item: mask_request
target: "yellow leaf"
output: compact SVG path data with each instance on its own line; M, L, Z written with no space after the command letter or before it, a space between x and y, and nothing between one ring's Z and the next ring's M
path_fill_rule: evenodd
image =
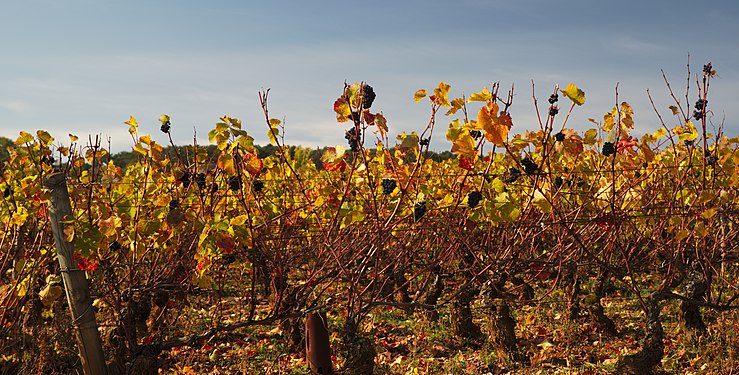
M532 203L542 211L542 212L547 213L551 211L552 207L546 197L541 191L537 189L534 193L533 200L532 198Z
M15 212L14 212L10 221L11 224L17 226L22 226L25 222L28 216L28 212L26 208L21 206L20 207L19 206Z
M681 241L687 238L689 235L690 234L688 230L684 229L682 229L677 232L675 236L675 240L680 241Z
M660 128L652 134L652 136L655 140L660 138L666 135L666 131L664 128Z
M672 130L678 135L680 141L692 141L698 138L698 133L693 123L689 122L683 127L678 126Z
M351 108L347 100L343 97L339 97L334 103L334 109L336 116L338 122L346 122L351 114Z
M21 131L19 136L14 143L17 145L22 145L33 141L34 139L33 135L29 133L22 131Z
M70 137L71 142L75 142L79 139L78 138L76 135L71 134L69 134L69 139Z
M66 225L64 229L63 228L64 240L67 242L72 242L74 239L75 232L74 230L74 226L70 225Z
M116 233L116 229L122 226L122 221L120 217L114 215L104 219L100 220L99 225L100 231L103 236L110 237L114 236Z
M37 137L42 144L44 145L48 145L52 143L54 139L53 138L47 131L43 130L38 130L37 133Z
M276 145L277 143L277 138L279 135L279 128L277 127L271 127L268 131L267 133L269 140L271 144Z
M236 172L233 157L229 154L225 153L221 153L218 159L217 166L225 172L230 175L234 175Z
M612 130L615 123L616 112L617 112L616 108L614 107L611 112L605 113L604 116L604 121L602 129L606 132L610 132Z
M39 291L39 298L44 306L48 308L61 296L63 292L62 288L58 285L54 284L54 285L48 284Z
M446 107L450 107L450 103L448 99L448 94L451 86L443 82L439 82L438 88L434 89L434 95L435 93L437 103L442 106Z
M346 149L342 145L338 145L335 147L327 147L320 159L323 163L331 165L336 164L344 160L346 153Z
M240 215L235 217L230 220L230 225L233 226L241 226L245 224L248 220L248 215Z
M672 112L673 115L678 115L679 113L679 108L676 106L672 105L668 107Z
M599 132L595 129L590 129L585 132L584 137L583 143L587 145L591 145L595 144L598 133Z
M243 161L244 169L253 177L258 177L261 173L263 167L263 163L262 161L255 152L246 152L243 156Z
M697 222L694 228L695 233L697 233L700 237L704 237L708 234L708 230L705 225L704 223L699 221L700 222Z
M474 159L475 155L476 157L475 140L467 133L462 133L454 142L451 151L469 160Z
M700 215L705 219L709 219L713 217L717 213L717 209L715 208L711 208L704 210L702 214Z
M138 124L134 116L130 116L130 118L125 124L129 125L129 133L132 134L132 135L137 133Z
M468 102L477 101L487 102L491 100L492 98L492 94L487 90L489 89L485 88L482 91L478 93L474 93L468 98Z
M621 125L629 129L633 129L634 127L633 116L634 112L631 106L626 102L621 102L621 110L620 114L621 116ZM621 132L624 133L624 131Z
M426 97L427 93L427 90L425 89L420 89L416 91L414 95L414 101L417 103L425 97Z
M382 135L386 134L388 131L387 121L382 113L379 113L375 114L375 125L377 126L380 133Z
M32 287L32 279L31 275L28 275L21 281L17 284L16 289L16 293L18 297L24 297Z
M505 142L507 139L508 132L512 125L511 117L507 113L501 112L500 116L497 115L498 105L495 101L479 109L477 123L485 132L486 139L497 146L504 146Z
M569 84L564 90L560 90L564 96L568 97L572 102L578 105L584 104L585 100L585 92L573 84Z
M452 106L450 110L445 113L445 115L451 115L455 113L464 106L464 102L462 98L456 98L452 100L451 105Z
M164 114L162 114L159 118L159 120L162 124L163 125L170 122L170 117L168 115Z

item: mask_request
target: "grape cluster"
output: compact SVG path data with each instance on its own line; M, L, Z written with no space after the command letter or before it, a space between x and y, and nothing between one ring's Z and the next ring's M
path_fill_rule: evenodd
M201 190L204 189L206 181L206 177L205 173L198 173L195 178L196 183Z
M479 130L469 130L469 135L474 139L478 139L482 136L482 132Z
M179 206L179 201L175 199L174 199L169 202L169 206L170 210L173 210L178 208Z
M55 158L49 155L43 155L40 160L40 161L42 164L53 165L54 161L55 163Z
M10 187L6 187L3 193L3 197L6 198L8 198L12 193L12 189L11 191Z
M112 240L114 241L109 242L109 249L112 251L116 252L121 250L122 248L121 244L116 240Z
M692 147L694 145L694 141L692 140L686 140L682 143L684 143L685 147Z
M553 117L557 115L559 110L558 106L554 103L558 103L558 94L556 93L552 93L554 94L551 94L548 100L549 104L550 102L549 115Z
M708 101L703 99L698 99L695 104L695 109L693 113L693 117L698 121L702 120L702 118L703 118Z
M417 222L423 217L427 210L426 204L425 200L420 202L416 203L414 207L414 221Z
M510 183L514 182L519 178L521 174L520 170L516 169L518 168L510 168L509 171L509 176L503 181L506 183Z
M564 183L564 182L561 176L557 176L555 179L554 184L555 188L557 188L557 189L561 188Z
M536 173L538 169L538 167L531 159L527 157L522 160L521 163L524 167L524 171L527 175L531 175Z
M609 156L615 154L616 151L613 142L605 142L603 145L602 150L602 154L606 156Z
M706 162L711 165L715 165L718 160L717 156L715 155L710 155L706 157Z
M477 206L482 199L482 195L481 192L477 191L473 191L469 193L468 194L468 206L469 208L473 208Z
M161 125L160 130L164 133L169 133L171 129L171 125L170 121L166 121Z
M356 124L359 124L360 122L361 116L359 112L352 111L350 115L350 119Z
M709 61L709 63L703 66L703 73L709 75L711 75L713 71L712 65Z
M555 135L555 140L559 142L563 142L565 139L565 134L561 131L556 134Z
M189 186L191 182L190 178L191 176L189 171L185 171L182 176L177 180L182 183L185 188L189 187Z
M264 187L264 183L262 180L256 179L252 182L252 188L255 193L259 193Z
M430 142L430 138L424 138L420 140L419 143L420 146L428 146Z
M360 138L356 127L354 127L350 129L345 133L345 139L347 139L350 149L355 152L359 149L359 146Z
M366 84L365 84L362 90L362 106L364 109L368 109L372 106L373 102L375 99L376 95L372 87Z
M236 191L240 189L241 187L241 178L240 180L239 176L231 176L229 180L229 189L232 191Z
M225 254L227 255L223 255L222 260L225 265L228 265L235 262L236 260L236 255L234 254Z
M392 193L395 189L397 185L396 181L393 179L383 179L381 185L383 190L383 194L388 195Z

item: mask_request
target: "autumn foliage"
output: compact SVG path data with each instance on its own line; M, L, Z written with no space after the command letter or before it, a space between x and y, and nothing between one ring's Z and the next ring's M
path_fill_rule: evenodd
M352 133L354 145L329 147L317 165L303 155L291 154L281 138L288 129L268 112L268 91L259 94L264 117L259 127L225 115L207 135L219 152L209 156L201 145L189 145L184 153L163 146L154 135L139 135L140 125L133 115L126 122L138 160L122 170L98 141L82 146L72 134L66 144L55 141L47 131L20 134L2 167L0 221L0 364L20 370L71 369L76 366L74 342L60 287L47 209L49 194L40 187L44 177L56 170L66 172L75 215L66 220L65 236L74 244L80 268L87 271L112 367L132 368L144 352L163 357L187 347L201 348L224 335L251 327L278 327L280 339L293 353L301 350L303 318L307 312L325 312L332 323L335 367L363 374L382 364L376 349L387 338L371 336L374 315L390 309L433 322L441 313L453 320L460 347L491 348L490 367L526 369L546 361L537 347L555 327L537 323L537 343L524 337L531 327L516 321L516 309L559 301L567 312L563 318L604 336L631 336L632 350L610 366L621 371L651 371L672 348L658 345L675 333L663 332L664 308L682 311L681 337L711 335L702 316L736 310L737 204L739 200L739 138L708 131L708 83L716 73L711 68L696 77L701 101L700 119L689 113L690 103L679 103L659 129L638 137L633 108L624 100L581 133L568 123L569 113L585 103L585 92L573 84L553 90L547 104L538 103L539 129L521 131L511 113L513 89L504 93L497 83L467 97L450 97L452 87L446 83L414 93L416 105L428 105L431 115L425 128L389 137L393 122L368 104L366 83L347 84L333 104L339 129ZM637 334L613 322L601 302L614 295L623 296L641 325ZM427 157L431 138L443 134L456 158L438 163ZM279 152L260 159L250 136L262 128ZM737 341L731 341L723 360L737 365ZM165 137L177 122L165 114L159 120ZM170 368L186 373L185 367L169 363ZM263 344L243 342L251 351ZM558 107L568 100L567 115Z

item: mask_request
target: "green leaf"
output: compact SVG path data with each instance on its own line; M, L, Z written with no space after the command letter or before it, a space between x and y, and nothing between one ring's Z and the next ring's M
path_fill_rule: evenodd
M564 96L568 97L572 102L578 105L583 105L585 101L585 95L584 91L583 91L573 84L569 84L564 90L560 90Z

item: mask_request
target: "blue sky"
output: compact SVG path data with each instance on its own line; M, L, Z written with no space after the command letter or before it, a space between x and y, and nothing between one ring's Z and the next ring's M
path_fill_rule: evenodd
M0 30L0 135L15 139L20 131L48 130L61 142L68 142L68 132L86 139L89 134L110 138L114 152L130 149L131 140L124 123L131 114L138 119L141 133L149 133L162 144L168 140L159 130L158 116L164 112L172 117L172 133L176 143L191 143L195 133L200 143L207 143L207 134L221 115L238 116L259 144L268 142L257 94L263 88L270 88L270 116L286 120L286 143L313 146L343 144L345 124L337 124L331 106L346 82L365 81L374 87L377 97L372 109L384 111L392 134L422 130L429 118L428 104L413 104L413 93L420 88L433 88L442 80L452 85L452 95L470 94L499 81L504 89L516 84L516 95L512 111L515 133L538 127L532 103L532 79L540 102L544 103L556 84L574 83L586 91L586 105L576 108L567 126L585 131L590 117L598 119L615 104L615 86L619 83L619 99L628 101L635 109L636 135L653 130L660 124L645 94L648 88L670 126L677 125L666 107L671 104L660 73L663 68L678 96L684 97L688 57L695 74L710 60L719 74L710 87L709 102L715 127L724 122L726 134L736 136L739 131L739 1L487 1L465 0L444 2L422 1L186 1L29 0L4 2ZM450 119L440 116L432 145L437 150L450 149L443 135ZM690 102L695 102L696 89L692 87Z

